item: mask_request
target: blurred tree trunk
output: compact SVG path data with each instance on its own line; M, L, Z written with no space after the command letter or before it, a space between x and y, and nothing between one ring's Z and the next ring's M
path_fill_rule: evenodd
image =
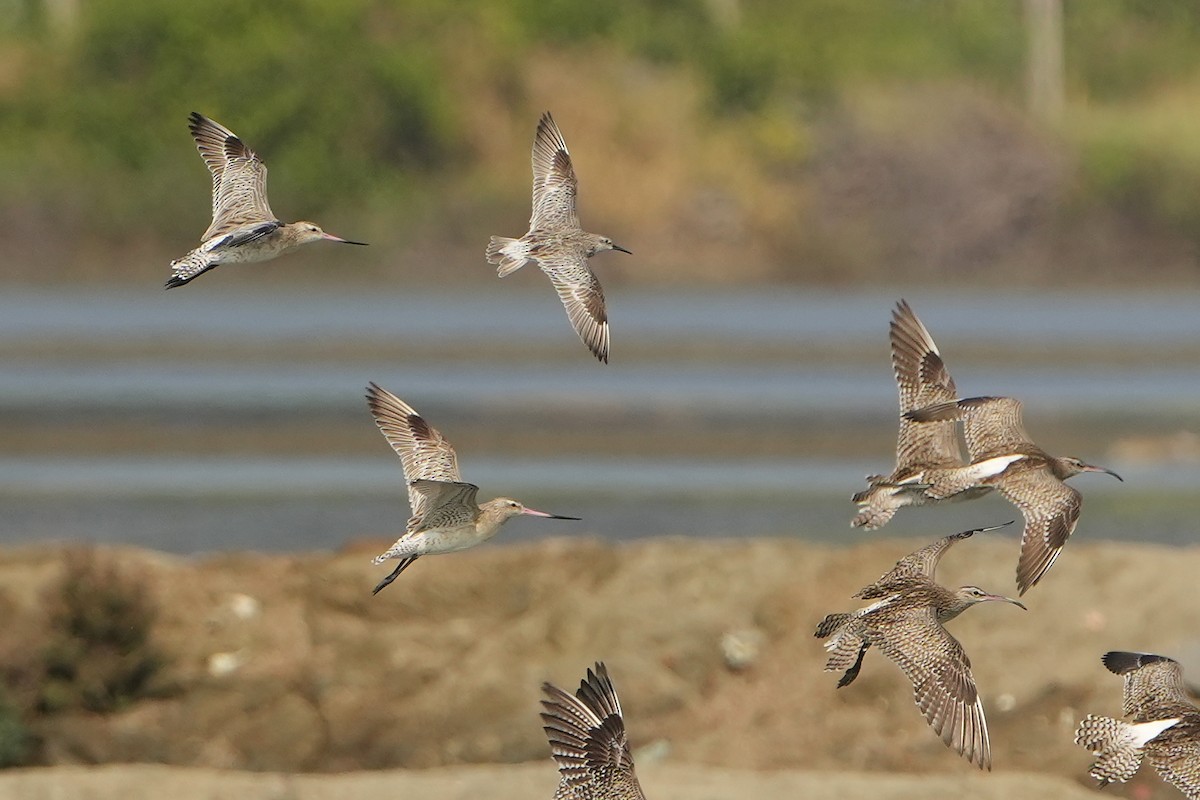
M1028 47L1027 60L1027 84L1029 110L1042 121L1056 123L1062 119L1064 103L1063 11L1061 0L1024 0Z
M72 36L77 29L80 10L80 0L43 0L45 16L48 27L52 34L58 37L65 38Z

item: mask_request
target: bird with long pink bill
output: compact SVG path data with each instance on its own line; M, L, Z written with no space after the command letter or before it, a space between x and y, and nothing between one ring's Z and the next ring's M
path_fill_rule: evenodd
M181 286L221 264L256 262L272 259L307 243L322 240L355 245L367 243L347 240L325 232L316 224L306 221L286 223L279 220L269 206L266 193L267 168L260 158L230 130L196 112L189 116L189 128L198 149L212 175L213 220L201 239L201 245L182 257L171 262L172 276L164 286L168 289Z
M558 515L532 509L513 499L501 497L479 504L475 501L479 486L462 481L454 448L441 433L431 426L409 405L375 383L369 383L366 397L368 405L377 425L402 462L412 514L404 532L389 549L375 558L375 564L398 558L400 563L372 590L375 595L392 582L419 557L460 551L476 546L494 537L503 524L515 516L524 515L553 519L576 520L580 518Z

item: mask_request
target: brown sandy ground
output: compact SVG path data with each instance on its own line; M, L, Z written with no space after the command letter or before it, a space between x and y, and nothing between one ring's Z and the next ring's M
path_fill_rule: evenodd
M856 607L849 595L924 541L849 533L855 545L837 549L790 539L707 542L660 538L619 545L580 537L513 546L491 545L453 556L422 559L377 598L369 590L387 569L369 564L380 542L364 543L337 554L277 555L230 553L190 559L130 548L101 551L138 575L159 603L158 643L171 656L173 693L106 716L77 712L41 716L34 723L47 765L82 765L132 761L220 769L292 773L537 762L509 773L549 788L554 780L537 714L541 680L573 687L594 659L609 663L647 781L668 798L695 766L767 772L757 780L818 797L829 773L914 773L905 779L877 775L837 779L859 781L947 781L947 797L968 781L973 795L999 787L997 796L1042 796L1007 784L1041 772L1057 796L1069 796L1064 781L1087 787L1088 754L1071 743L1075 723L1086 712L1117 714L1121 682L1102 668L1098 656L1110 648L1149 650L1178 656L1193 681L1200 677L1200 603L1195 602L1200 550L1089 542L1079 533L1043 582L1025 596L1029 612L996 603L974 609L950 625L972 659L990 725L996 772L980 778L931 734L913 705L910 688L894 665L871 652L856 684L838 691L811 630L824 613ZM62 575L62 548L33 546L0 551L0 605L6 620L5 659L36 651L42 596ZM977 537L952 549L942 565L940 579L1012 593L1017 541L1008 531ZM266 786L291 785L276 775L232 775L225 779ZM1161 798L1174 797L1146 769L1135 781ZM393 774L346 777L382 789L402 780ZM13 772L4 779L38 785L40 772ZM440 773L420 770L404 780L431 780ZM1112 787L1107 796L1126 796L1131 787ZM111 782L130 772L98 772ZM719 773L733 786L748 779ZM481 774L471 768L449 782Z
M336 775L290 775L142 765L119 765L100 767L65 767L0 773L0 796L23 800L156 800L164 796L177 800L206 800L235 797L244 800L329 800L351 797L408 798L427 800L529 800L552 797L558 776L548 761L544 764L457 767L415 771L394 770ZM922 800L969 797L973 800L1083 800L1098 796L1061 778L1023 773L996 775L900 775L809 772L786 770L764 772L680 765L657 765L639 770L644 790L652 800L791 800L802 797L812 800Z

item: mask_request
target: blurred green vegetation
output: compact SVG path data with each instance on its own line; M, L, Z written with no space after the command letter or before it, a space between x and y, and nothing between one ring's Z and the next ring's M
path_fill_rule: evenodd
M499 99L503 123L526 131L543 105L531 103L527 64L532 55L552 53L575 62L582 76L599 56L678 72L696 84L703 100L701 120L662 119L662 123L741 127L752 140L781 119L802 129L859 88L905 83L950 82L972 85L1015 107L1023 103L1026 45L1021 1L993 0L615 0L604 4L563 0L386 0L211 0L202 4L149 0L92 0L75 4L40 0L8 0L0 32L0 211L25 222L14 229L118 242L151 226L163 240L191 245L205 225L203 182L183 126L188 112L197 109L236 130L271 164L274 205L289 219L318 217L329 208L390 218L390 230L403 235L407 217L455 216L460 197L491 192L476 112L483 98ZM1189 0L1096 0L1064 4L1069 122L1056 132L1079 158L1081 203L1108 203L1173 232L1200 239L1200 209L1190 189L1200 175L1194 107L1200 93L1200 5Z
M141 575L120 569L116 562L87 548L67 553L64 576L46 597L47 622L46 641L42 649L43 670L37 697L37 711L47 713L83 710L102 713L118 711L137 700L161 694L165 688L163 676L168 660L152 639L158 611Z

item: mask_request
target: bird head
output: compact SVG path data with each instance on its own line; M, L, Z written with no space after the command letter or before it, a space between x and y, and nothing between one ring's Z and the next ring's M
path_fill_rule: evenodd
M330 241L347 244L365 246L366 243L344 239L325 232L317 224L307 221L297 221L290 226L295 232L294 236L297 244L302 244L323 239Z
M589 257L599 252L606 250L617 250L628 254L632 254L632 252L621 246L614 243L610 238L603 236L595 236L590 244L588 255Z
M1001 595L989 593L976 586L968 585L957 588L955 595L960 607L957 612L979 603L991 601L1001 601L1013 604L1024 610L1028 610L1023 603L1015 599Z
M518 501L510 498L500 497L487 502L480 507L483 511L497 517L502 521L520 515L527 515L552 519L577 520L581 518L557 515L529 508Z
M1062 480L1084 472L1096 472L1108 474L1123 482L1123 478L1113 471L1103 467L1089 464L1076 457L1070 456L1056 459L1056 471Z

